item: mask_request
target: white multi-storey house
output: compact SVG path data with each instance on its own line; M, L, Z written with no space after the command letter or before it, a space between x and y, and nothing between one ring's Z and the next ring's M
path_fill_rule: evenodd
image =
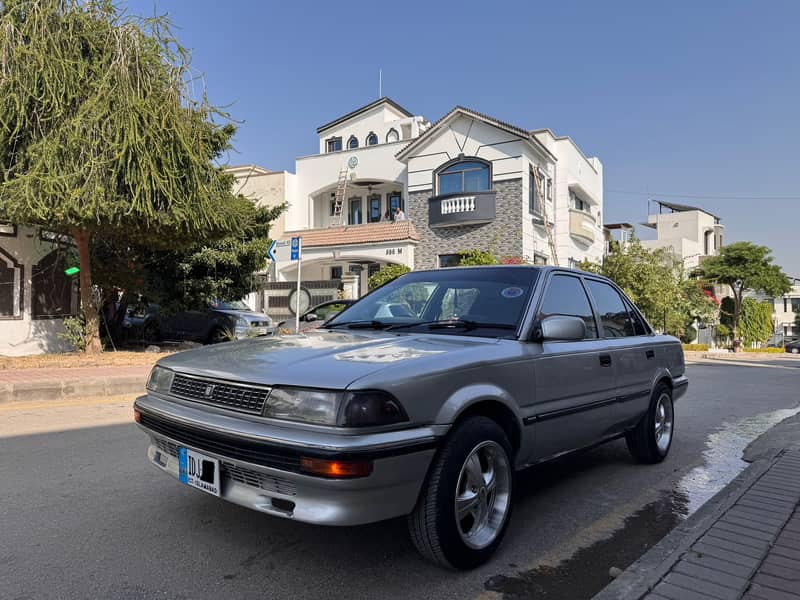
M306 303L321 301L332 288L331 282L355 280L354 293L366 293L368 276L386 264L403 264L415 270L457 265L460 252L472 249L489 250L497 255L533 263L571 265L585 259L599 261L604 254L602 165L597 158L587 158L570 138L557 136L547 129L531 131L458 105L433 124L385 97L318 127L319 153L297 159L295 174L283 173L286 211L282 243L294 237L302 238L302 282L309 282ZM265 297L254 302L279 316L290 307L285 298L297 278L297 264L284 254L275 265ZM399 208L405 220L394 217ZM548 228L552 234L553 246L548 242ZM341 203L341 216L337 209L337 196Z

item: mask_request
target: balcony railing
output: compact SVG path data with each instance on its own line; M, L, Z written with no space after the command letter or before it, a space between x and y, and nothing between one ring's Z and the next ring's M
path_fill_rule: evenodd
M429 227L442 227L486 223L493 221L496 216L496 194L495 190L475 192L464 192L434 196L429 199Z
M570 234L581 238L590 243L594 242L595 237L596 221L594 217L589 213L572 208L570 208Z

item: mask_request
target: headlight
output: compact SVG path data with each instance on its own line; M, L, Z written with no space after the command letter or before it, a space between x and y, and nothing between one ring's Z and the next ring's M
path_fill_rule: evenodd
M399 402L390 394L380 391L360 391L348 393L348 399L345 405L342 425L348 427L361 427L385 425L408 421L408 416Z
M339 408L343 394L342 392L309 389L303 388L273 388L266 402L264 416L273 418L307 422L326 425L336 425Z
M408 421L408 416L398 401L390 394L380 391L366 391L346 392L300 388L278 388L274 388L267 400L264 413L266 417L334 426L353 427L379 426Z
M174 372L168 369L156 365L152 369L146 385L146 388L151 391L165 394L169 393L170 388L174 377Z

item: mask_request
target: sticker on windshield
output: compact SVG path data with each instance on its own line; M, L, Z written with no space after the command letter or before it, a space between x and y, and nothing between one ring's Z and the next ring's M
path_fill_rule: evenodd
M501 291L501 295L505 298L511 299L512 298L516 298L522 296L524 292L523 288L517 287L507 287Z

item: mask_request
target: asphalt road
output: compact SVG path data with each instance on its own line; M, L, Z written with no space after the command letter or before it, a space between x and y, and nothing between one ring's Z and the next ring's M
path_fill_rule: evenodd
M56 404L0 405L0 598L37 598L191 599L212 598L456 598L589 597L606 583L609 566L624 568L744 466L739 458L744 445L799 406L800 360L772 360L761 366L753 364L732 365L717 361L689 366L690 390L677 406L676 438L669 459L657 466L639 466L630 459L622 441L524 472L518 480L511 529L493 562L470 573L453 573L431 566L417 556L406 533L404 519L354 528L322 528L269 517L238 507L183 486L147 463L145 435L130 422L130 399L96 399Z

